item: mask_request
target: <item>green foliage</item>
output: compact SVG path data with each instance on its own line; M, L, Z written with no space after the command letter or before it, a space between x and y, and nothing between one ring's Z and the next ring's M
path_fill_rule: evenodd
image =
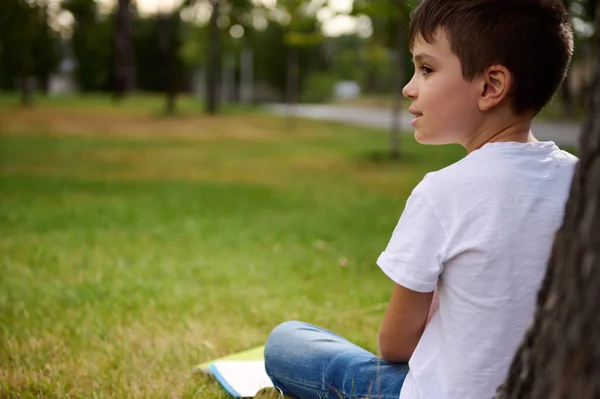
M58 33L50 28L45 20L45 15L41 13L38 20L36 38L32 44L32 51L35 56L33 62L33 76L37 78L41 85L45 86L49 77L57 68L61 59L63 45ZM34 24L30 29L36 29Z
M341 80L353 80L359 82L363 80L364 64L361 54L363 50L363 39L355 35L344 35L337 37L328 39L326 44L329 48L330 60L330 67L332 72Z
M114 46L113 42L114 28L114 14L103 15L99 12L97 2L93 0L63 0L62 7L73 14L75 21L71 43L72 52L76 62L75 79L80 90L86 92L111 90L114 84ZM136 89L144 91L165 91L167 83L166 55L161 46L161 36L166 28L172 32L165 36L170 41L162 45L175 53L172 71L175 80L180 87L191 79L191 70L183 61L185 57L183 48L184 36L192 29L181 22L178 10L167 16L162 17L155 15L143 17L136 13L132 15L132 26Z
M285 32L284 37L284 41L287 46L294 47L312 47L318 45L324 40L320 30L320 26L314 14L308 12L308 5L310 4L303 0L278 0L277 7L288 17L289 21L283 27ZM319 4L323 5L324 1L321 0ZM313 6L317 8L318 4Z
M585 54L591 53L594 42L594 34L598 28L595 25L594 13L596 0L571 0L565 2L568 8L574 24L574 42L575 50L573 58L575 62L581 61Z
M244 27L245 31L245 38L252 34L253 29L252 24L252 17L251 13L256 9L261 8L261 6L253 3L252 0L226 0L222 6L221 13L226 13L230 22L228 26L224 26L223 29L228 29L232 26L238 24Z
M70 12L75 19L71 43L73 54L76 60L75 76L79 89L85 92L90 91L107 90L112 86L113 67L112 63L113 57L113 32L112 15L100 15L96 0L63 0L62 8Z
M407 35L411 12L420 0L397 1L393 0L370 1L366 0L354 0L352 15L365 15L371 19L373 34L367 40L366 48L364 52L365 71L364 92L373 93L381 92L380 87L387 88L388 93L392 87L390 75L380 80L384 59L385 57L390 66L384 69L390 70L398 65L394 65L395 61L394 52L400 51L404 52L402 59L410 61L411 57L408 47ZM404 67L403 81L409 81L412 63L405 62ZM388 53L383 56L382 51L383 50Z
M251 43L254 49L254 70L256 79L260 81L267 82L270 86L283 92L285 88L286 80L286 46L283 40L284 31L282 26L270 20L264 32L257 32L251 40Z
M161 48L161 29L170 29L171 33L167 35L169 42L162 45L174 52L174 63L172 67L172 72L179 87L191 79L192 70L189 64L185 62L184 46L184 36L192 29L181 22L179 14L175 12L161 17L156 15L143 18L138 17L134 20L133 43L135 58L137 88L144 91L161 92L166 91L168 82L166 65L167 61L165 52Z
M182 62L189 66L198 67L203 66L207 61L206 57L207 53L208 30L206 26L196 26L184 24L182 28L184 32L182 36L183 41L179 51L178 57L182 60Z
M248 45L254 49L254 72L256 80L267 83L273 88L283 93L286 86L287 61L286 56L290 46L284 39L286 32L286 27L274 21L270 21L264 31L260 31L254 32L253 36L248 40ZM324 42L320 41L317 46L302 46L298 49L299 57L299 79L302 84L306 76L315 71L325 71L328 67L327 60L325 54Z
M593 22L595 17L595 13L597 2L599 0L563 0L563 2L568 9L572 17L577 17L582 19L586 21Z
M288 31L284 37L284 41L288 46L293 47L307 47L314 46L320 43L323 39L322 35L318 32L304 33L296 31Z
M330 72L324 72L316 71L308 74L303 82L300 100L303 102L314 103L318 103L327 102L331 100L333 96L333 91L335 83L338 81L338 77Z
M408 26L409 16L409 2L404 1L390 0L368 1L370 0L354 0L352 14L357 15L367 15L371 20L373 31L371 39L389 48L394 48L398 38L398 26Z
M49 27L46 2L30 2L19 0L2 0L0 4L0 51L0 88L7 89L15 89L18 77L34 77L43 88L46 84L49 76L56 68L60 59L61 48L58 34Z

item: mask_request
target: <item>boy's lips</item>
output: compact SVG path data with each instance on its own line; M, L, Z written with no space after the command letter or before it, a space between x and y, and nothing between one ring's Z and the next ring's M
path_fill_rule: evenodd
M421 118L423 114L419 111L416 110L410 107L408 111L416 117L411 121L411 126L415 126L413 125Z

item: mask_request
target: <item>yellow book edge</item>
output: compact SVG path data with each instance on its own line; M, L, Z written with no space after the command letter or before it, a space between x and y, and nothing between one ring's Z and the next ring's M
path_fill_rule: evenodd
M264 360L264 346L261 346L253 348L247 350L229 355L216 359L211 360L197 365L193 367L193 372L210 372L210 364L215 362L222 361L228 361L251 360Z

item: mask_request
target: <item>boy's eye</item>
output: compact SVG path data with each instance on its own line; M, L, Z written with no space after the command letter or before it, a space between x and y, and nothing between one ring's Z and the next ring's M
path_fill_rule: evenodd
M422 75L426 76L432 73L433 71L430 67L426 66L422 66L420 69L422 73Z

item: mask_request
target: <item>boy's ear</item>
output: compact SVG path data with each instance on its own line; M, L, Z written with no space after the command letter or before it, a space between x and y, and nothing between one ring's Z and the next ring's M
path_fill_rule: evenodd
M512 75L508 69L501 65L492 65L485 71L481 78L481 92L479 98L479 109L482 111L487 111L503 101L508 96L512 86Z

